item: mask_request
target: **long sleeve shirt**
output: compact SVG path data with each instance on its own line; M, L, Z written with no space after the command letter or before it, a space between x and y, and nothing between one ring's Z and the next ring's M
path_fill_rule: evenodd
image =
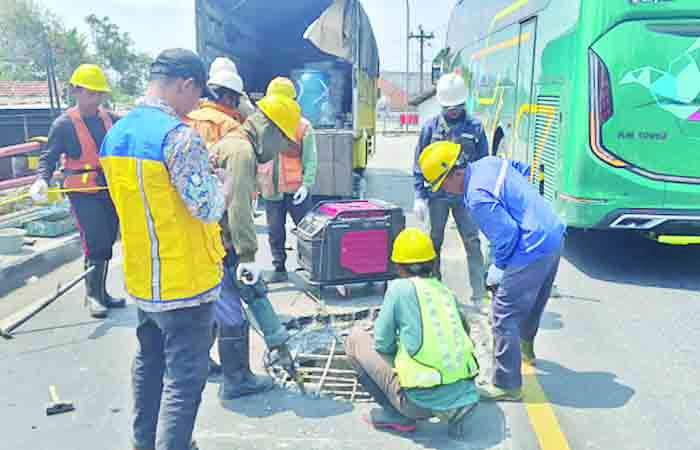
M217 222L223 217L225 210L225 200L223 190L219 180L212 172L209 164L208 151L201 137L192 127L182 124L172 131L166 136L163 146L166 166L172 183L193 217L208 223ZM138 102L142 105L157 108L170 115L177 117L175 110L161 99L145 97ZM178 302L159 304L134 298L139 308L151 312L161 312L173 308ZM188 302L192 306L209 303L218 300L220 292L220 286Z
M422 346L422 324L420 306L416 290L410 279L400 279L391 282L385 295L383 304L378 318L375 324L375 348L377 352L391 358L395 357L398 350L399 341L410 354L416 354ZM478 401L478 396L473 380L464 380L450 385L444 385L426 389L411 389L406 391L408 398L416 404L424 408L443 411L465 406ZM466 317L462 316L462 324L468 332Z
M318 166L318 153L316 140L313 128L309 123L302 142L302 159L303 185L310 189L315 185ZM279 182L279 155L274 159L273 182L276 190L278 190ZM277 192L273 195L268 197L263 195L265 200L275 201L279 201L283 199L283 193Z
M435 142L445 140L453 142L460 142L462 135L467 134L475 137L476 153L472 160L478 160L488 155L488 141L482 125L478 120L467 116L455 125L450 126L441 114L426 122L422 129L415 151L414 164L414 185L416 198L424 199L448 197L460 198L445 192L441 189L434 193L432 192L423 175L419 164L419 160L426 147Z
M79 160L82 154L82 150L76 130L68 113L64 113L53 122L48 137L48 142L40 157L38 171L38 175L49 184L62 156L64 155L69 158ZM82 117L84 122L96 144L97 148L99 149L106 135L107 131L102 120L98 115L91 117ZM114 124L119 120L119 116L109 113Z
M256 181L257 163L255 148L250 137L245 130L246 126L227 135L210 148L223 168L230 173L234 180L233 189L233 195L227 213L227 217L222 226L225 246L234 248L241 262L246 263L254 262L258 247L256 230L252 212L252 199L257 187Z
M465 201L472 217L489 240L494 248L495 265L501 269L524 266L559 249L565 230L565 226L558 217L549 202L541 196L524 175L529 173L529 167L520 163L509 161L496 157L487 157L468 165L465 177Z

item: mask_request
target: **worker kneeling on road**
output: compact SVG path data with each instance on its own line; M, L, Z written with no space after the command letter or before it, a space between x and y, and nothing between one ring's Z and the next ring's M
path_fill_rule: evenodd
M495 157L488 157L469 164L465 174L465 202L472 216L493 246L495 263L488 270L487 285L497 288L492 307L495 360L496 366L492 383L481 390L482 398L494 400L515 401L522 399L521 361L534 364L534 340L558 270L565 227L552 208L523 175L530 168L519 163ZM439 142L426 149L420 163L427 180L438 187L454 164L459 148L450 142Z
M69 109L55 120L50 130L46 150L41 156L39 166L39 177L29 191L34 201L47 201L48 188L59 160L63 156L64 188L69 190L68 197L79 228L82 241L86 268L95 267L86 278L85 305L93 318L106 318L109 308L125 308L125 300L113 297L106 292L106 280L110 261L113 255L113 247L119 231L119 221L113 202L107 189L104 175L99 160L99 148L106 134L119 118L100 106L110 88L104 72L97 65L85 64L78 67L72 75L70 82L77 105Z
M468 334L468 326L454 294L432 275L436 254L429 236L417 229L406 229L396 238L392 259L398 266L400 279L391 283L385 297L374 331L374 340L367 331L357 328L346 339L345 350L358 374L359 381L382 408L373 410L368 421L377 428L389 428L399 431L413 431L416 427L416 420L438 417L448 422L450 435L457 437L461 436L464 419L475 407L479 398L474 382L479 369L474 353L474 346Z
M288 148L295 139L295 134L301 118L301 108L294 100L280 95L270 95L257 102L258 111L249 116L242 126L230 132L210 148L210 153L217 166L229 173L233 180L233 197L227 212L227 219L222 228L226 255L224 262L225 277L221 297L217 305L217 322L219 326L219 354L223 371L223 380L218 394L222 400L229 400L269 390L274 386L270 378L257 377L250 371L249 352L249 324L244 314L239 290L235 280L242 280L252 285L259 281L261 272L254 259L258 249L256 230L252 212L252 201L256 186L257 166L273 160L279 152Z
M435 271L438 279L442 279L441 266L441 251L445 237L446 224L451 213L466 251L469 281L472 292L471 300L473 304L478 306L487 296L482 282L485 271L484 261L478 227L463 203L464 185L463 181L466 165L488 155L488 143L482 124L467 113L465 105L468 97L468 91L464 79L459 75L451 73L441 77L437 86L437 96L442 108L442 112L423 126L415 154L414 176L415 180L415 198L414 211L419 221L424 221L427 215L430 220L430 235L437 254ZM427 182L419 162L426 148L433 143L440 141L450 141L460 145L460 152L452 170L438 187L433 190Z
M291 215L293 221L296 226L313 207L310 191L315 183L318 161L314 131L309 121L302 119L295 133L295 141L272 161L258 167L258 182L266 207L266 214L269 231L269 239L273 260L274 271L266 276L266 281L273 283L287 282L288 278L286 266L286 222L287 214ZM280 95L293 99L297 98L297 92L292 80L280 77L272 80L267 90L267 95Z

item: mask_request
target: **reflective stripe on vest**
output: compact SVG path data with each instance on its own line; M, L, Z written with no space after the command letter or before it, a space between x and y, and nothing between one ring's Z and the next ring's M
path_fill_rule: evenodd
M65 189L85 189L94 188L99 186L97 179L100 167L98 146L85 123L77 107L71 107L66 112L72 123L77 135L81 149L81 155L79 159L73 159L64 154L63 161L66 175L63 184ZM98 114L102 121L105 128L105 133L109 131L113 124L111 117L106 111L100 108ZM92 191L84 191L87 193L97 193L97 189Z
M163 144L168 134L183 123L153 107L136 107L113 127L103 143L100 159L119 218L124 252L124 268L126 288L130 295L144 301L186 307L189 302L196 302L198 296L219 286L223 275L222 261L224 256L219 224L205 223L193 216L171 181L165 161Z
M462 325L454 294L436 279L422 279L416 278L412 280L415 287L421 312L422 330L422 346L415 355L410 355L403 344L399 343L399 349L395 362L400 384L404 388L428 388L474 378L478 373L478 364L474 355L474 346Z
M303 164L302 160L303 150L303 140L310 123L303 118L296 130L296 135L297 143L292 143L288 150L280 153L279 158L279 170L278 191L281 193L293 193L297 191L303 183Z

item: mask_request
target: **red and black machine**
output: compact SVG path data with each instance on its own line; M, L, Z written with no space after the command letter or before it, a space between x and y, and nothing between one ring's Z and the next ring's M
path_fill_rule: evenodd
M298 244L297 259L302 271L307 274L307 281L312 285L321 287L389 281L397 277L395 265L390 261L394 240L405 227L405 215L400 207L383 201L370 199L366 200L331 201L319 203L299 224L295 232Z

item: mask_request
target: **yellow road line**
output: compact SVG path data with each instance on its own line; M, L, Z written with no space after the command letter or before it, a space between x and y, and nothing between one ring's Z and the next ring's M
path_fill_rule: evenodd
M529 418L539 442L540 450L571 450L568 441L561 429L558 421L552 407L547 398L542 387L537 379L535 367L523 363L522 368L524 385L523 383L524 402Z

